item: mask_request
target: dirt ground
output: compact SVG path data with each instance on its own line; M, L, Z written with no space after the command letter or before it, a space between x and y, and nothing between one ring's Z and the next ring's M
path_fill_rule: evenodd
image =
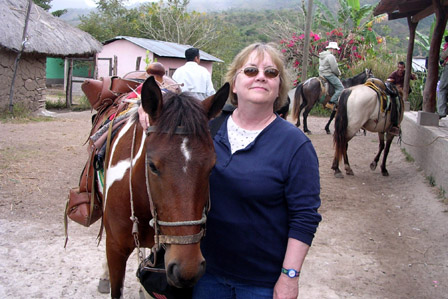
M337 179L330 168L333 154L332 137L323 130L326 118L309 117L309 126L313 133L310 137L319 155L322 191L322 222L303 268L300 280L300 298L448 298L448 206L438 198L438 189L429 186L422 172L412 162L407 162L397 143L393 143L388 162L389 177L383 177L378 169L372 173L369 167L378 147L376 135L369 133L355 137L350 144L350 157L355 176ZM99 294L96 289L100 275L104 249L104 241L97 247L98 222L88 229L70 221L68 247L64 249L63 213L69 188L76 185L86 158L84 142L88 135L91 112L57 112L53 121L21 124L0 124L0 298L108 298L108 295ZM135 277L137 259L135 255L129 260L124 298L138 298L138 284Z

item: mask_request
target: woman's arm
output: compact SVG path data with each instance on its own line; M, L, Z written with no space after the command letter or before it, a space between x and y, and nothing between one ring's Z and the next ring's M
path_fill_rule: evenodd
M309 246L302 242L292 238L289 238L287 248L284 259L283 264L283 268L288 269L293 269L299 272L302 268L302 265L308 252ZM286 274L280 273L279 278L274 288L274 299L296 299L299 294L299 289L298 285L300 276L293 278L288 277Z

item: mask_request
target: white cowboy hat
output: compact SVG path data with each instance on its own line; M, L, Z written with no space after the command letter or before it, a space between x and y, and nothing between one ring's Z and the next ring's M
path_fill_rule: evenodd
M333 49L340 50L340 49L337 44L337 42L329 42L329 45L325 48L328 49Z

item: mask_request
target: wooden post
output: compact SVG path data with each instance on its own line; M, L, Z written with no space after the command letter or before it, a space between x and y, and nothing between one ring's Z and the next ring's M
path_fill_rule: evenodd
M418 21L413 23L410 16L408 16L407 19L409 30L410 36L409 34L409 39L407 53L406 64L404 80L403 89L403 99L406 103L408 101L409 91L411 72L412 74L412 61L414 46L416 27L417 29Z
M302 66L302 70L301 81L304 82L307 78L307 73L308 61L309 53L310 35L312 18L313 0L308 0L307 16L305 30L305 35L303 53Z
M66 77L67 77L66 92L66 106L67 108L71 108L72 102L72 74L73 64L73 60L74 59L70 58L67 60L69 61L68 66Z
M439 0L432 0L433 5L435 10L436 18L436 23L434 29L433 36L430 45L429 55L428 62L428 73L424 89L423 96L423 104L422 110L425 112L435 113L436 109L436 91L438 78L438 74L439 52L444 32L447 22L447 16Z
M111 75L116 76L117 74L117 57L118 56L114 55L113 62L113 74Z

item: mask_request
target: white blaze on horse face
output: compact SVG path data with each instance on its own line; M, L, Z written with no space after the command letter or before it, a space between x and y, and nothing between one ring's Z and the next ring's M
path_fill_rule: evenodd
M183 172L186 173L187 173L187 165L188 163L191 159L191 150L187 147L188 139L189 138L184 138L182 143L181 146L181 151L185 158L185 165L183 168Z
M127 159L119 161L114 166L112 163L117 145L121 142L124 135L128 132L132 134L129 129L133 128L134 121L130 121L126 123L125 127L120 131L116 141L112 147L108 166L107 171L105 185L106 183L105 197L103 198L107 199L108 191L114 182L122 180L128 170L131 166L131 160ZM132 166L136 164L137 160L143 157L143 153L146 135L143 131L143 135L141 139L141 143L138 145L139 147L137 154L133 157Z

